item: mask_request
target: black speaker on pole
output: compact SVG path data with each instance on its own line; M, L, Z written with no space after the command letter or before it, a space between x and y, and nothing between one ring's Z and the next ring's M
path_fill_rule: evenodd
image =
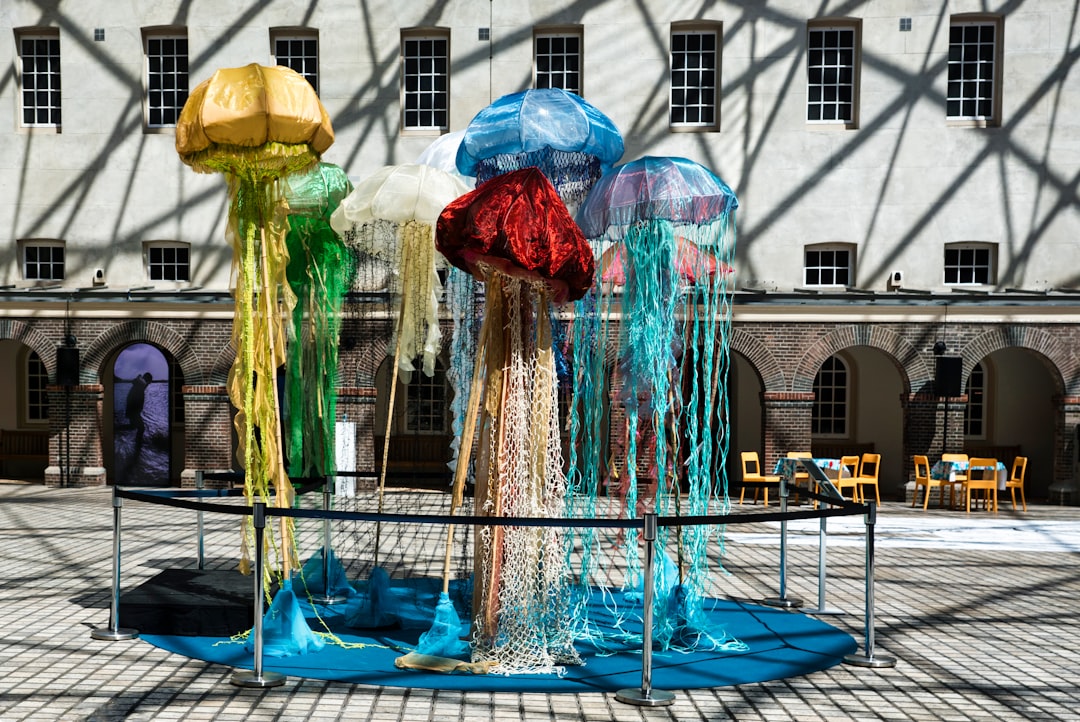
M953 397L960 396L962 392L961 380L962 376L962 357L956 356L937 356L936 361L935 392L938 396Z
M78 347L64 346L57 347L56 365L57 370L56 375L57 384L61 386L76 386L79 382L79 351Z

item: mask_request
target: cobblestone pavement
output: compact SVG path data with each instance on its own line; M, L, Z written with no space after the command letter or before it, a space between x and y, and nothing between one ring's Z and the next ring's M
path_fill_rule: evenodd
M0 720L494 720L1080 720L1080 507L1031 505L1027 513L1011 511L1007 503L998 515L917 509L889 501L881 507L877 523L875 656L895 656L896 666L877 670L845 665L802 677L725 688L678 691L674 706L650 709L624 705L608 694L496 694L385 688L291 678L281 687L258 691L230 685L233 669L173 655L141 641L103 642L90 639L90 629L108 625L112 563L112 513L108 489L48 489L37 484L0 484L0 599L3 633L0 637ZM164 568L194 566L195 522L193 512L127 501L123 508L123 589L130 589ZM843 612L823 618L864 642L864 553L862 517L829 521L827 605ZM778 525L756 522L728 526L721 593L754 601L778 594ZM817 603L817 522L790 523L788 593ZM235 516L207 521L207 566L234 566L239 537ZM391 495L388 510L438 509L445 495ZM434 545L399 530L387 546L403 556ZM348 550L350 529L338 527L335 539ZM317 530L304 543L317 549ZM748 505L735 511L750 513L762 510Z

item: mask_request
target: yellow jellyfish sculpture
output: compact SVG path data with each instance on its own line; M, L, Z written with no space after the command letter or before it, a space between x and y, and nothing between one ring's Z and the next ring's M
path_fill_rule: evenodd
M312 167L335 139L329 117L311 85L292 69L251 64L240 68L220 69L191 92L176 126L176 148L182 161L198 172L225 174L231 202L225 236L233 248L235 314L232 338L236 356L228 380L229 397L238 412L234 421L239 437L237 456L245 471L245 491L248 502L258 501L282 507L291 506L293 490L283 464L276 373L285 361L286 321L296 301L287 279L287 207L280 178ZM283 517L279 535L268 534L278 555L277 567L283 576L291 569L292 526ZM245 540L240 569L248 571L249 549Z

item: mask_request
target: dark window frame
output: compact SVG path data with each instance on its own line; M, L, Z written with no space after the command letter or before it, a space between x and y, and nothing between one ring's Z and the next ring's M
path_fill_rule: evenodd
M720 126L721 72L723 38L721 23L706 24L695 23L691 24L672 24L669 37L669 77L668 120L671 131L717 132Z

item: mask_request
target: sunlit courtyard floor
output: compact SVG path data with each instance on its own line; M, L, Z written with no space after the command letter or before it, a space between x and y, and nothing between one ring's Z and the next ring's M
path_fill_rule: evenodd
M290 677L284 686L269 690L246 690L228 684L234 669L165 652L143 641L103 642L90 640L90 628L108 625L112 563L112 511L108 489L47 489L37 484L0 484L0 516L3 630L0 640L0 720L212 719L525 720L933 719L1080 719L1080 640L1072 632L1080 621L1080 508L1030 504L1027 514L1004 507L998 514L913 509L896 501L883 504L876 527L876 652L897 658L896 667L878 670L842 665L808 675L760 683L680 691L672 707L645 710L620 703L609 693L562 694L401 689ZM130 589L165 569L195 565L196 524L193 512L129 502L123 506L123 589ZM777 595L779 534L775 522L728 526L716 584L716 596L753 601ZM826 604L842 613L820 617L864 643L864 554L862 517L829 521ZM381 562L394 573L439 574L446 533L383 525ZM817 605L818 522L790 522L788 593ZM236 517L206 516L206 560L210 568L234 568L241 535ZM334 544L357 577L366 574L372 534L347 522L334 524ZM387 512L444 513L447 497L436 493L387 495ZM301 549L309 554L321 545L321 523L301 522ZM463 530L454 542L454 573L467 573L470 544ZM753 515L763 508L748 505L734 511ZM418 560L432 558L428 569Z

